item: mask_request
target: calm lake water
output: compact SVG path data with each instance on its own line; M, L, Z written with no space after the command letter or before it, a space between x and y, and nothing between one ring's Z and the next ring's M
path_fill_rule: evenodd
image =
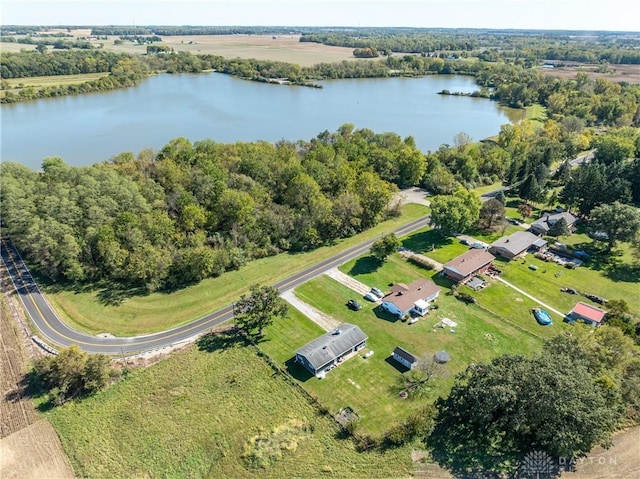
M138 152L148 147L157 150L174 138L182 136L194 141L209 138L220 143L291 140L309 140L325 130L332 132L345 123L352 123L357 128L368 128L377 133L392 131L404 137L412 135L421 151L435 150L443 143L451 144L456 133L465 132L476 141L497 134L502 124L508 123L520 113L499 107L497 103L484 99L438 95L440 90L470 92L476 89L472 78L460 76L432 76L421 78L355 79L322 82L324 89L275 85L246 81L222 74L158 75L144 81L137 87L110 92L49 99L1 107L1 160L16 161L39 170L43 157L60 156L70 165L86 165L103 161L123 151Z

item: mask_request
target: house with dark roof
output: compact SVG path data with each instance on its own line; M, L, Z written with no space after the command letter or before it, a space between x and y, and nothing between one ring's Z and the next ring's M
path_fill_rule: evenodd
M419 358L400 347L396 347L392 353L392 358L404 366L409 369L413 369L419 362Z
M567 225L569 232L573 232L577 219L572 213L566 212L550 213L545 213L537 220L530 225L529 230L533 233L541 236L544 235L548 235L552 226L562 219L564 219Z
M590 325L595 326L600 325L606 313L604 310L583 302L578 302L567 316L571 322L580 320Z
M491 253L481 249L470 249L470 250L446 263L442 266L445 276L457 282L465 283L476 275L482 273L491 266L492 262L495 258Z
M360 350L366 346L366 341L368 337L359 327L348 323L344 323L334 330L324 334L295 351L296 354L295 361L303 366L317 377L323 378L327 372L340 363L350 354Z
M421 278L408 285L401 283L394 285L389 293L382 298L382 303L381 307L386 311L400 318L413 313L422 316L428 312L429 308L429 303L435 300L439 294L440 288L431 280L425 278Z
M547 241L542 239L528 231L519 231L509 236L500 238L489 246L489 252L495 256L500 256L506 259L511 260L524 255L529 249L536 251L546 247Z

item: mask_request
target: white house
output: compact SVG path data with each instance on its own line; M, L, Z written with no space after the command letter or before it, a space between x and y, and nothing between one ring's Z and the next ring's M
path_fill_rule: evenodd
M425 278L421 278L408 285L401 283L394 285L389 293L383 297L382 308L386 311L400 318L412 313L422 316L428 312L429 308L429 303L435 300L439 294L440 288L431 280Z

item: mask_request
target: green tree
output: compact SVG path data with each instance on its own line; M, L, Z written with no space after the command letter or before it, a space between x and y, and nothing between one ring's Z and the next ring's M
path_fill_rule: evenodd
M392 233L382 237L374 242L371 247L370 252L377 260L381 262L385 262L388 256L395 252L399 247L401 243L394 233Z
M540 201L543 195L543 191L540 187L535 175L534 174L530 174L519 187L519 196L523 199L528 201L535 202Z
M635 145L633 139L619 135L613 134L601 136L596 143L595 159L606 164L621 162L633 156L635 152Z
M240 300L233 304L233 310L236 326L241 333L246 337L252 340L260 340L263 336L264 328L269 325L278 317L286 317L288 310L287 304L279 296L278 290L269 286L262 286L255 284L250 287L250 294L241 296Z
M435 458L442 465L460 473L478 472L513 473L528 452L541 451L553 457L575 458L590 451L597 444L606 443L621 419L621 409L609 401L608 397L584 363L569 355L541 355L530 360L522 356L503 355L486 364L471 365L457 377L449 396L436 402L438 411L433 432L428 439Z
M605 204L595 207L591 212L591 225L594 230L606 233L608 246L606 251L611 252L617 241L629 242L634 240L640 230L640 210L633 206L617 202L610 204Z
M556 237L561 236L566 236L570 234L569 229L565 218L560 218L560 220L556 221L550 228L547 235Z
M44 386L49 392L54 403L61 404L70 399L92 394L105 386L109 376L109 357L100 354L90 355L80 350L78 346L74 345L67 348L62 348L56 356L49 356L38 359L34 362L32 380Z
M456 191L452 196L438 196L434 197L431 203L431 223L444 235L449 235L456 232L461 234L478 221L481 205L480 197L476 193L461 188Z
M482 206L480 210L478 223L481 228L489 230L493 229L497 225L503 224L505 215L505 205L496 198L491 198L482 203Z

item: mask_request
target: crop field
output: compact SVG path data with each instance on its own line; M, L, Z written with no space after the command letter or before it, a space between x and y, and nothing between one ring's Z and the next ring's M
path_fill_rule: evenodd
M209 54L218 55L228 58L238 58L279 61L296 64L303 66L312 66L319 63L329 63L340 62L344 60L356 60L352 53L353 48L331 46L308 42L299 42L300 35L248 35L202 35L180 36L163 36L160 45L165 45L177 51L188 51L194 54ZM120 45L114 45L112 41L118 37L110 37L107 41L102 41L104 48L129 53L146 53L146 46L127 43Z
M240 346L223 334L201 345L207 350L199 350L194 346L144 370L135 370L124 380L90 398L55 409L49 417L59 433L77 476L95 479L121 477L278 478L340 477L345 479L368 477L391 478L409 476L413 468L407 449L397 449L382 453L357 453L351 439L340 439L338 425L329 417L321 415L298 388L268 366L253 347Z
M125 296L119 304L106 303L99 298L110 291L109 285L80 291L44 286L47 297L61 317L73 328L93 334L108 332L117 336L142 334L160 331L189 322L227 305L238 299L254 282L259 281L263 284L271 284L293 273L333 255L344 249L381 234L426 214L427 209L424 205L409 204L402 206L402 216L386 221L367 231L353 237L338 241L334 245L323 247L307 253L293 254L282 254L254 261L236 271L228 272L217 278L206 279L195 285L169 293L155 293L144 296Z
M108 73L90 73L89 74L63 75L35 77L9 79L5 80L12 88L33 87L48 87L65 85L78 84L98 79L108 75Z
M592 79L603 78L611 82L626 82L632 84L640 84L640 65L620 65L616 64L608 66L608 72L597 72L603 65L593 64L579 64L574 67L540 68L540 71L548 75L565 79L574 79L578 73L584 73Z
M0 400L0 438L4 438L34 423L38 419L29 396L25 394L22 385L20 384L26 370L24 362L25 354L18 332L14 326L12 316L5 296L1 294L0 299Z
M21 384L26 369L25 364L26 353L22 344L22 340L13 324L12 316L7 300L3 292L0 297L0 476L4 479L16 479L54 477L60 479L74 478L58 437L53 427L46 421L40 418L36 412L30 397L26 395Z

